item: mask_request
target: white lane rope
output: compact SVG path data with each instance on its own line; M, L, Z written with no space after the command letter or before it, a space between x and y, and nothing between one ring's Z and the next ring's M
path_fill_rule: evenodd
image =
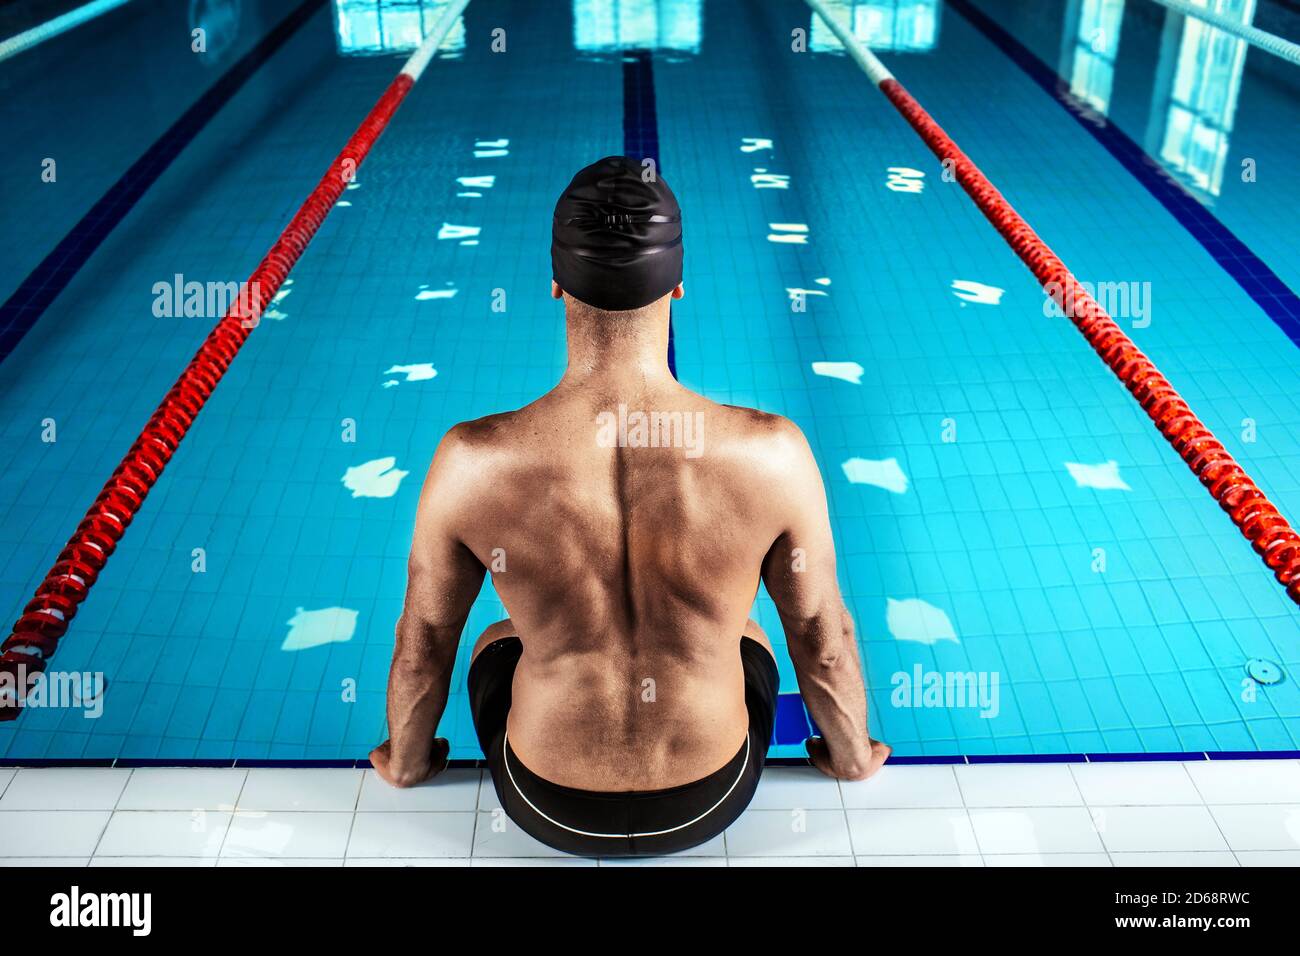
M1172 11L1201 20L1217 29L1234 36L1260 49L1300 66L1300 44L1291 41L1253 26L1241 23L1186 0L1152 0Z
M826 24L840 41L850 55L876 86L894 77L877 57L855 36L847 26L829 12L822 0L806 0L808 5Z
M58 36L94 18L111 11L130 1L128 0L93 0L93 1L46 22L0 42L0 63L41 43Z
M440 16L417 50L411 55L400 72L410 77L414 82L418 80L434 56L444 39L468 5L471 0L453 0L444 7Z

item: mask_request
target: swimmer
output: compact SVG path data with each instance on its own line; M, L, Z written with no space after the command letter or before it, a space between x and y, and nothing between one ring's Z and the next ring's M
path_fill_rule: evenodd
M557 202L553 223L551 295L565 304L568 368L554 389L524 408L456 425L439 443L420 497L388 689L389 739L370 755L378 774L399 788L423 783L447 765L448 743L434 734L445 709L462 629L487 571L510 617L487 628L474 645L466 684L475 726L503 810L522 830L555 849L590 856L662 855L702 844L723 831L748 805L757 787L774 724L779 672L767 635L749 616L761 578L776 605L803 699L822 733L806 743L811 764L833 779L862 780L877 772L891 750L868 736L866 695L851 617L842 600L822 478L800 429L780 416L712 402L677 383L667 362L671 302L682 297L682 223L677 201L662 177L647 183L636 160L610 156L580 171Z

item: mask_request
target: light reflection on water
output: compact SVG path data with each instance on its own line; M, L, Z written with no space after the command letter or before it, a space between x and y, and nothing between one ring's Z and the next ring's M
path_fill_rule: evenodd
M1162 14L1163 29L1155 71L1145 149L1156 157L1185 184L1209 198L1220 195L1248 47L1246 43L1198 19L1166 10ZM1126 0L1069 0L1066 6L1058 74L1068 79L1071 93L1103 116L1110 110ZM1257 0L1199 0L1207 9L1247 25L1253 20Z
M1156 77L1170 77L1164 88L1158 84L1153 94L1152 115L1157 120L1163 115L1163 124L1153 123L1148 151L1158 150L1159 158L1187 183L1215 197L1221 192L1223 177L1247 53L1247 43L1192 17L1182 17L1170 11L1166 16L1166 42L1162 45ZM1256 0L1203 0L1203 5L1217 13L1249 25L1254 19ZM1170 35L1178 29L1177 21L1181 19L1181 34L1175 46ZM1176 57L1171 70L1165 60L1172 56Z
M939 0L825 0L825 5L832 15L851 25L854 36L874 51L907 52L925 52L933 50L937 44L940 7ZM842 52L843 46L821 19L813 14L809 36L809 48L815 52Z
M695 54L699 52L702 34L701 0L572 0L574 46L577 51L603 53L642 49Z
M335 33L339 52L345 55L376 55L413 52L420 44L427 30L431 29L449 0L334 0ZM465 48L465 32L463 15L452 28L439 48L439 56L458 57Z
M1120 37L1125 0L1070 0L1066 15L1066 35L1062 44L1060 75L1069 78L1071 92L1104 115L1109 109ZM1072 36L1070 32L1070 23L1075 23Z

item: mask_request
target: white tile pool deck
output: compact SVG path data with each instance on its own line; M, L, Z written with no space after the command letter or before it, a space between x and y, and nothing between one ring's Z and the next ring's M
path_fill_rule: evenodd
M429 785L405 791L390 789L371 772L357 769L0 769L0 865L388 866L543 865L1085 866L1300 865L1300 760L1284 759L1175 762L889 766L868 783L837 783L805 768L769 767L752 806L724 835L681 856L666 859L594 861L563 856L523 834L502 816L485 770L453 770Z

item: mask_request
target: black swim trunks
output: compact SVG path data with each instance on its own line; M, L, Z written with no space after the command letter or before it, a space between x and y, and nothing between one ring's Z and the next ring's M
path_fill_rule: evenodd
M773 729L779 681L776 663L764 646L746 636L739 640L750 729L738 753L719 770L693 783L656 791L598 792L558 786L527 770L510 746L506 732L514 672L524 649L518 637L507 637L487 645L474 660L468 676L469 702L479 741L485 755L502 808L520 828L548 846L573 854L598 857L664 855L697 846L713 838L738 818L755 794Z

